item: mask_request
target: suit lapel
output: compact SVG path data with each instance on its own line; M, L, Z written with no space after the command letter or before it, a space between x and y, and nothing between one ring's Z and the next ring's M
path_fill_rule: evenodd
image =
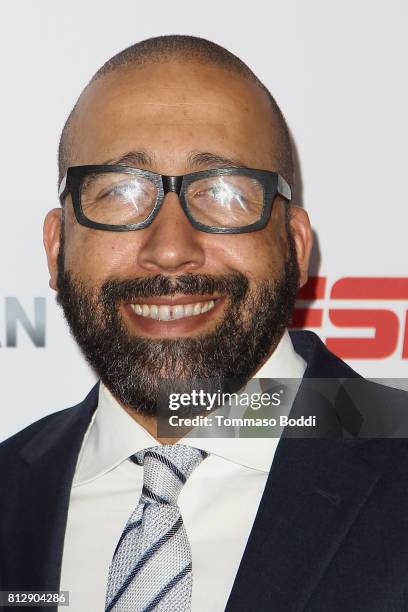
M297 612L304 609L310 596L381 474L380 470L366 462L368 442L359 441L282 439L279 444L277 452L264 493L226 609L230 612L253 610L273 610L277 612Z
M81 404L75 407L62 411L53 417L20 451L20 462L15 475L16 487L13 496L7 501L11 512L15 512L2 553L7 562L3 578L5 587L9 590L59 590L59 585L63 545L71 487L77 460L83 437L97 404L99 383L97 384Z
M360 423L355 406L334 406L336 418L329 420L331 439L315 439L281 438L275 456L258 511L225 611L272 610L276 612L297 612L304 610L312 593L381 474L381 451L377 440L341 439L340 435L345 430ZM309 362L304 378L337 377L358 377L356 373L326 350L315 335L301 335L300 339L292 337L296 350ZM303 381L296 399L297 411L302 404ZM347 424L340 422L343 412L347 418ZM339 431L337 436L335 428L336 421ZM327 359L333 363L327 368Z

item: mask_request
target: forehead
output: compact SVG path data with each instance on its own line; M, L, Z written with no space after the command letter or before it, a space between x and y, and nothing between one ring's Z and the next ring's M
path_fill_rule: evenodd
M71 128L72 164L101 163L105 160L116 158L131 150L146 150L156 158L162 172L170 170L167 164L177 164L192 151L207 151L241 159L246 164L268 169L273 165L274 135L278 134L274 115L266 95L255 83L240 75L215 66L191 61L173 60L134 67L120 68L99 78L90 85L81 96Z

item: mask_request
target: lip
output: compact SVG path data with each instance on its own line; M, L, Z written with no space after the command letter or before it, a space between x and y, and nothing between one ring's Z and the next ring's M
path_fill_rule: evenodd
M144 317L135 313L129 303L123 305L123 309L132 326L140 333L147 336L167 338L183 336L196 333L202 331L211 323L213 328L214 323L213 321L220 312L225 302L225 297L216 297L213 295L192 295L188 296L174 296L174 299L166 298L142 298L139 303L135 301L131 303L166 305L186 304L207 301L213 299L215 303L213 308L203 313L182 318L166 321Z

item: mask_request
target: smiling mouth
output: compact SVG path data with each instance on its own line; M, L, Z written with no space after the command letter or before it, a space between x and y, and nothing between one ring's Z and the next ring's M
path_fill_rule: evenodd
M150 319L162 321L173 321L199 315L209 311L214 308L216 301L215 299L210 299L197 302L182 304L178 303L172 304L137 303L130 304L130 306L137 315Z

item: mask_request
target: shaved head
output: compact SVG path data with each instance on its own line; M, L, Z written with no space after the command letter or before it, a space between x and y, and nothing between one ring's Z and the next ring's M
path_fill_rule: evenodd
M81 101L85 93L98 81L118 71L175 60L181 62L211 65L243 77L258 87L266 97L273 117L273 133L271 133L271 157L274 162L275 168L292 186L294 177L292 151L288 127L280 109L270 92L245 63L232 53L221 46L205 39L191 36L177 35L171 35L152 38L139 42L123 50L108 60L94 75L82 93L67 119L61 134L58 153L59 183L75 156L77 134L75 116L81 112Z

